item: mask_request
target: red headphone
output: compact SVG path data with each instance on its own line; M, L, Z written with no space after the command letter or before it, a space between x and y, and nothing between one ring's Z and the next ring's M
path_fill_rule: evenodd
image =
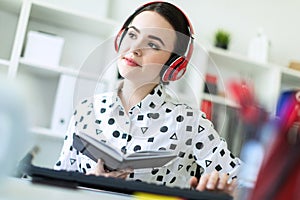
M186 71L187 66L189 62L193 52L193 37L194 31L192 26L187 16L177 7L176 7L185 17L188 27L190 34L190 38L185 55L181 56L177 55L173 55L165 64L161 72L162 81L165 82L174 81L179 79L183 76ZM118 33L115 39L114 46L115 44L115 49L118 53L121 42L127 31L126 29L127 27L131 22L135 16L147 6L152 4L161 3L166 3L171 4L167 2L154 1L156 2L152 2L145 4L139 8L127 19L122 27ZM172 6L174 6L173 3Z

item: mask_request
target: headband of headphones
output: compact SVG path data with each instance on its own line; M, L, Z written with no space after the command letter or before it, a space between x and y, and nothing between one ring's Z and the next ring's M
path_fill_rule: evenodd
M166 67L163 68L161 73L162 81L165 82L173 81L177 80L182 77L186 70L187 65L192 55L193 49L193 40L194 30L191 24L189 19L181 9L177 7L172 4L172 6L176 7L182 14L185 18L189 31L189 38L190 38L189 42L187 46L186 55L182 56L174 56L169 59L165 65ZM160 1L153 1L155 2L150 2L141 6L131 15L128 18L125 22L120 30L117 35L114 42L115 50L118 52L123 38L126 33L125 31L136 15L140 13L144 8L152 4L162 3L166 3L170 4L171 3Z

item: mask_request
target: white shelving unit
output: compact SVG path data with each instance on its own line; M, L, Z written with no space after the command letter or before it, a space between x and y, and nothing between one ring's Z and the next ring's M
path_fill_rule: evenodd
M20 12L21 7L20 3L15 0L10 1L6 0L2 0L1 2L0 0L0 25L1 29L0 34L1 41L0 50L0 75L4 76L8 73L8 69L10 64L10 60L12 48L13 47L14 39ZM4 27L6 28L1 28Z
M1 40L0 51L0 75L4 75L19 82L25 87L29 97L32 124L31 132L41 136L63 139L64 133L51 130L51 122L60 75L68 75L94 81L98 81L99 77L88 71L82 71L81 67L85 60L99 44L113 38L119 28L120 23L106 16L97 15L97 12L91 13L78 7L72 7L73 3L67 6L59 1L41 0L0 0L0 36ZM192 106L199 108L202 100L208 100L222 107L237 108L236 104L228 94L226 83L230 80L244 78L253 81L255 90L260 101L271 112L275 111L277 98L283 90L300 87L300 72L286 67L273 64L258 63L242 55L212 47L207 47L207 51L203 55L202 63L193 63L193 69L181 80L176 83L174 88L180 93L179 97L188 103L195 102ZM65 42L59 66L36 63L23 57L28 33L30 31L43 31L63 37ZM215 74L218 78L218 88L225 96L207 94L203 93L205 73ZM106 88L113 88L117 80L117 71L114 69L104 74L102 80ZM190 88L193 92L193 97L185 94ZM107 0L104 9L110 12L109 4Z
M300 89L300 72L287 67L269 63L260 63L252 60L245 56L225 50L213 47L207 47L207 52L205 52L206 58L206 62L203 74L207 73L215 75L217 77L218 83L217 83L219 95L208 94L202 92L204 88L201 82L202 89L198 97L198 101L196 105L200 105L202 100L206 100L212 102L213 104L214 115L212 119L213 123L218 125L216 128L221 135L228 141L232 141L231 148L236 155L238 155L240 151L243 133L241 129L235 127L234 130L228 130L228 126L231 126L229 120L235 120L236 126L238 126L238 118L230 119L233 112L238 106L233 99L228 88L228 83L233 80L239 80L243 79L253 84L254 91L259 102L271 115L275 115L277 102L279 96L284 90L295 89ZM204 81L204 77L199 77L198 82ZM233 135L232 135L231 131L237 132Z
M274 111L276 104L277 98L279 97L281 90L281 67L277 65L268 63L260 63L252 60L245 56L230 52L230 51L212 47L210 47L208 51L209 59L208 65L207 72L216 75L218 78L218 89L225 94L226 98L231 99L230 94L228 91L227 85L230 81L235 80L239 80L243 79L253 83L253 87L258 99L263 106L270 112Z
M19 0L7 1L5 0L0 2L0 26L5 32L1 31L1 37L5 43L2 43L0 49L0 73L8 76L9 78L18 80L22 85L26 85L28 90L32 94L29 101L32 105L33 126L35 127L32 132L49 135L50 129L51 119L59 78L63 74L77 77L80 73L80 77L89 80L97 80L98 77L93 74L85 74L79 71L82 64L89 55L95 48L109 37L113 36L119 23L104 16L100 16L81 11L71 6L63 6L59 1L29 0ZM64 38L65 42L59 66L53 66L34 62L23 58L24 50L26 46L27 35L29 31L41 31L54 34ZM106 84L111 83L109 87L113 87L114 81L109 77L104 77L103 81L106 81ZM115 69L115 78L116 79L117 73Z
M300 71L292 70L294 69L285 68L281 67L283 68L280 68L281 72L281 86L280 90L287 90L296 88L300 89Z

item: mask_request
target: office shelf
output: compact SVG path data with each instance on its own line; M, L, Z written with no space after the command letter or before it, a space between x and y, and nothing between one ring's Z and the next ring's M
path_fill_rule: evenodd
M211 101L213 103L222 105L227 106L234 108L239 108L239 105L233 100L226 97L204 93L202 99L205 100Z
M50 129L42 127L32 127L29 131L34 134L39 135L55 138L59 139L63 139L64 137L64 133L54 131Z

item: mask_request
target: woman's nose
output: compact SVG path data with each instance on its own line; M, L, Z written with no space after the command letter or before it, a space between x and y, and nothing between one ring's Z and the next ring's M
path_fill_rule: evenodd
M131 43L131 46L130 51L136 56L141 56L143 53L143 49L145 48L144 41L142 39L138 39Z
M136 56L141 56L142 54L142 49L139 47L134 47L136 48L132 49L132 53Z

